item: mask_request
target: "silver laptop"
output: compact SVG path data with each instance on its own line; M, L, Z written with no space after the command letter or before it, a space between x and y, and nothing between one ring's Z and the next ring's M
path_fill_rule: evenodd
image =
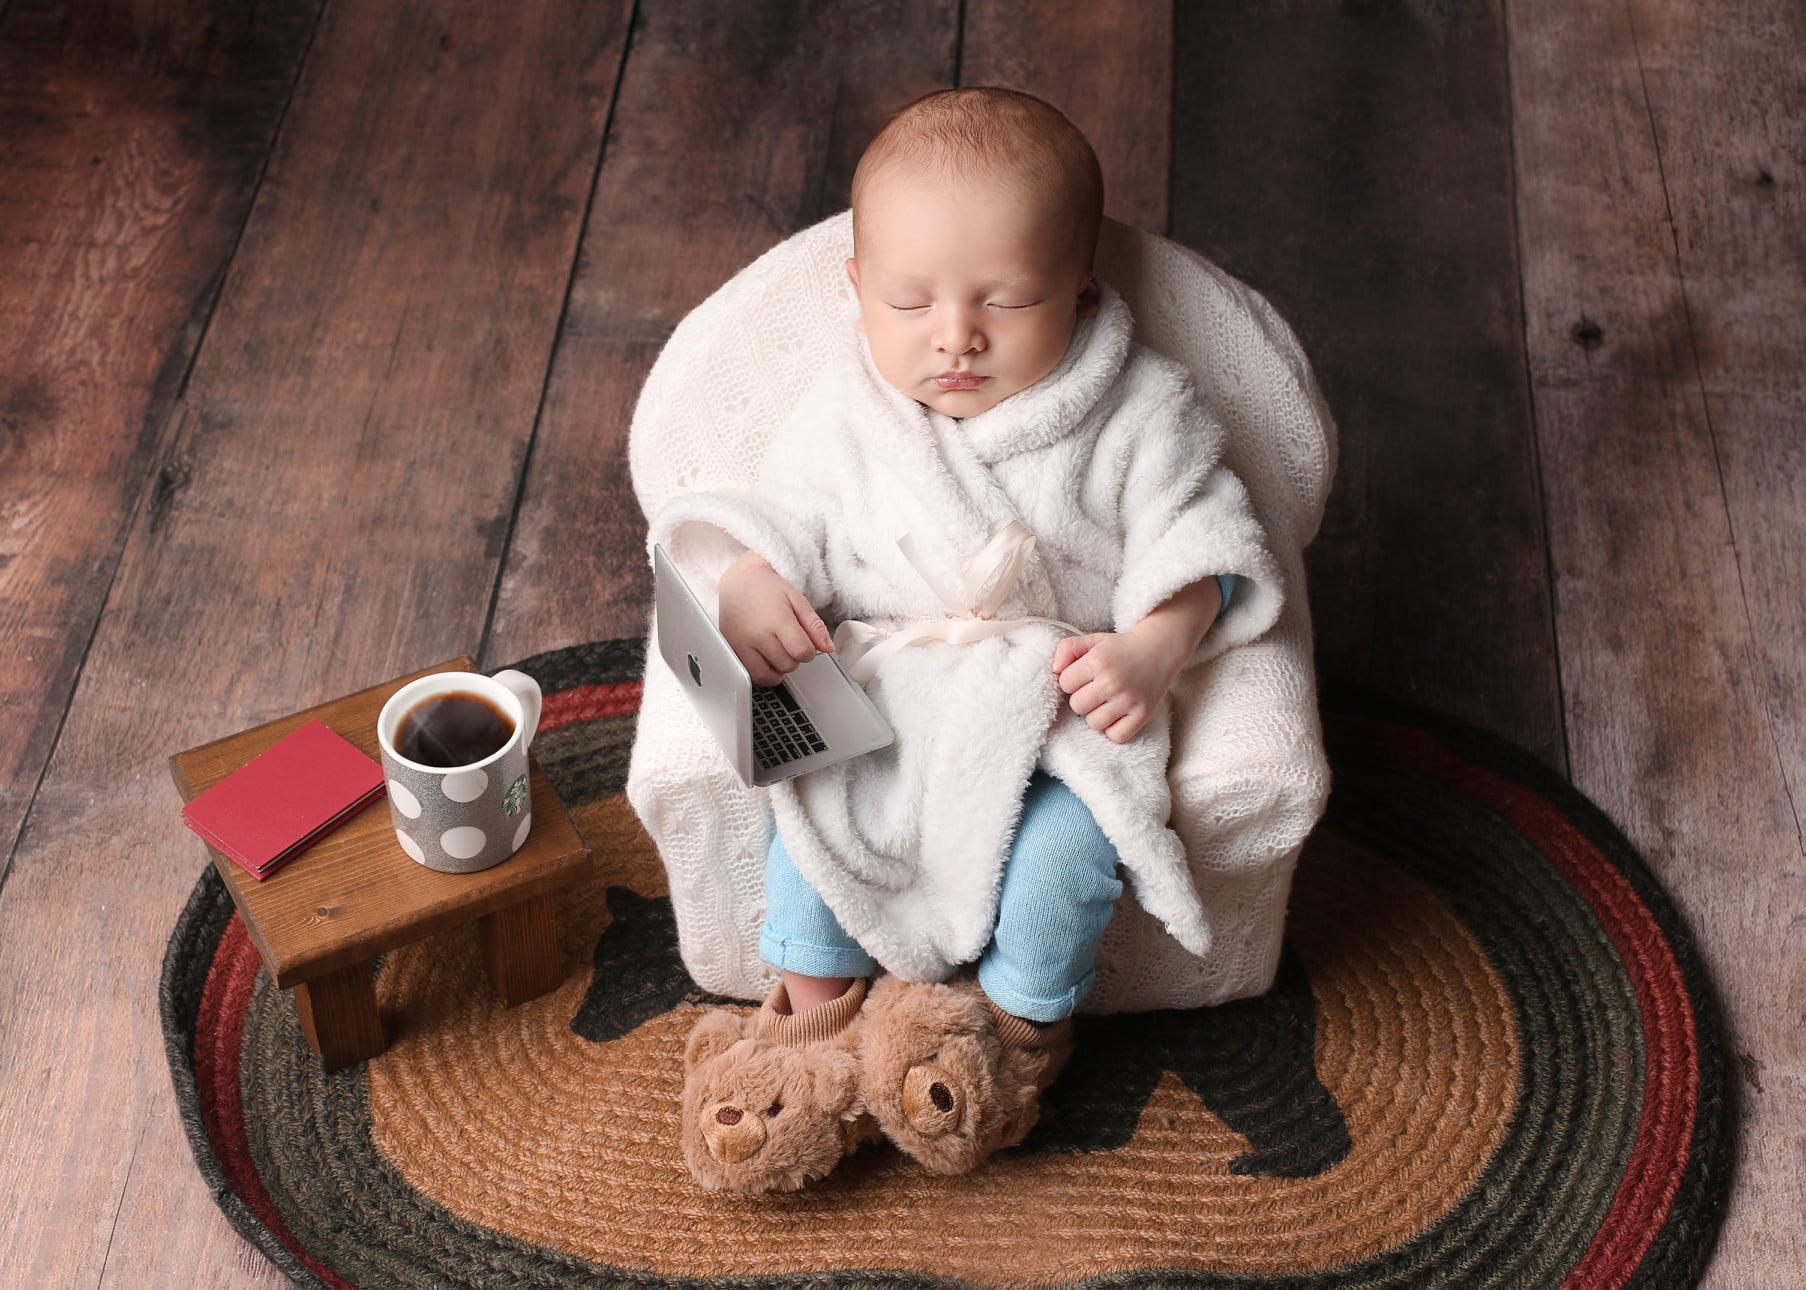
M833 654L818 653L773 687L757 686L662 547L654 545L655 631L660 654L729 758L744 783L763 786L812 771L889 745L895 739L892 730L862 688L845 675Z

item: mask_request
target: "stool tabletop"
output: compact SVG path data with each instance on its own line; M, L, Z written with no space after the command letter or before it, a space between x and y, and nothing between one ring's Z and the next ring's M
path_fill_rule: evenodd
M517 854L490 869L468 874L441 873L413 861L398 845L387 802L379 799L261 882L211 847L207 848L276 986L287 989L442 930L462 925L535 896L562 889L591 875L591 856L537 762L530 760L531 833ZM376 721L386 699L414 678L438 672L471 670L471 660L462 657L172 756L170 770L186 802L311 720L318 720L379 761Z

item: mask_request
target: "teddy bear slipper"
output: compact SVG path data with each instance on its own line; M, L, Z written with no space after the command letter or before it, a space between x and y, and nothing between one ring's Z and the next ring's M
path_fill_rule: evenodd
M876 1122L865 1110L859 1089L861 1021L866 982L859 980L840 998L790 1015L785 987L781 982L755 1013L747 1015L717 1009L701 1017L686 1042L681 1138L684 1158L695 1180L705 1188L753 1194L796 1190L831 1171L844 1156L880 1136Z
M1018 1144L1037 1123L1040 1095L1051 1083L1072 1051L1070 1018L1041 1027L998 1010L970 975L945 984L913 983L889 975L878 980L864 1011L860 1082L864 1105L892 1142L932 1172L951 1175L969 1171L998 1149Z

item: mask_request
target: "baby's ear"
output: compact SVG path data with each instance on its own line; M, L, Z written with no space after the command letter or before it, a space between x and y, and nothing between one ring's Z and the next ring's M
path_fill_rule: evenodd
M705 1015L695 1026L687 1039L685 1057L686 1068L693 1068L726 1051L743 1037L744 1020L736 1014L723 1010L716 1010Z
M859 280L856 259L849 257L844 264L850 282L857 298L859 291ZM865 329L865 325L862 306L861 304L857 325L862 333Z
M1094 317L1097 313L1101 297L1101 287L1095 276L1089 276L1081 288L1078 299L1078 316L1082 318Z

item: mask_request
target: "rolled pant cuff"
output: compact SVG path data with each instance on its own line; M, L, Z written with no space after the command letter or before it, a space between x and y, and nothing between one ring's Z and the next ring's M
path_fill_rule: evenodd
M824 945L784 937L767 922L761 930L759 946L761 960L772 967L804 976L823 978L860 977L873 975L878 967L875 961L860 948Z
M981 960L978 972L978 980L987 997L999 1008L1012 1015L1038 1023L1058 1021L1072 1014L1095 980L1095 971L1089 972L1064 994L1052 998L1032 996L1011 987L1006 983L986 978L995 976L985 971L986 963Z

